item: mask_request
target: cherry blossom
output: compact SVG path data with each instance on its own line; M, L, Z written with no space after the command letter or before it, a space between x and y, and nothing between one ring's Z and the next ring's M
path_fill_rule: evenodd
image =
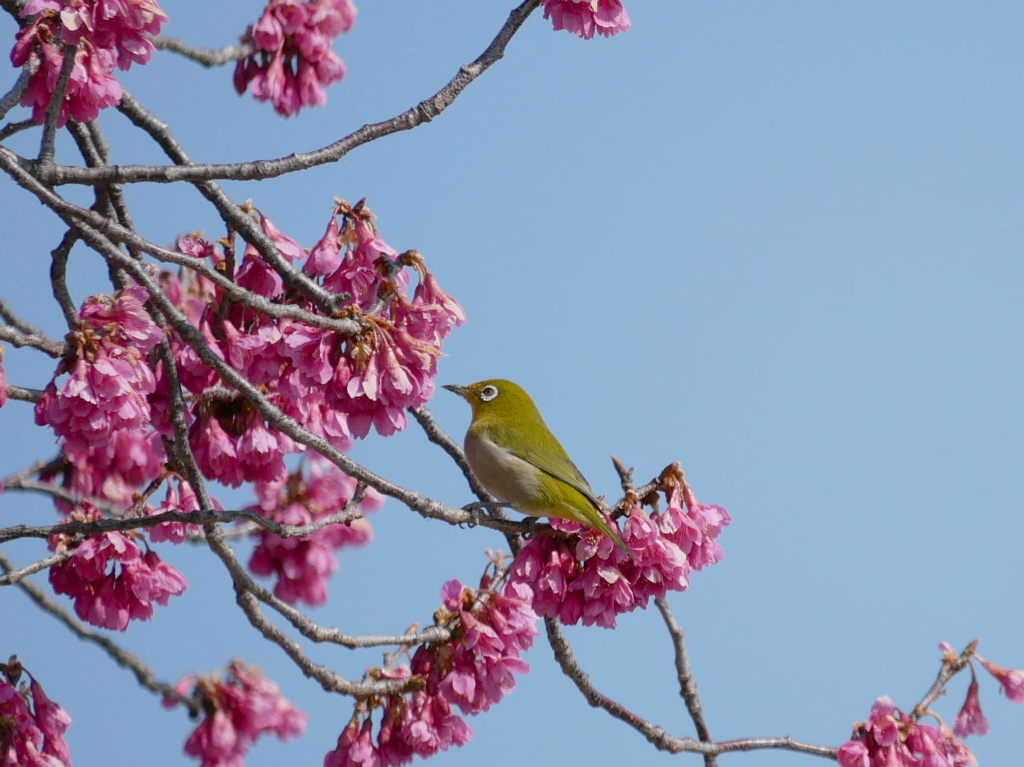
M47 696L39 682L33 676L28 686L21 681L22 674L27 672L13 655L7 664L0 663L0 764L4 767L69 767L71 763L70 753L64 735L72 720L65 710Z
M77 545L65 536L55 536L50 543L50 549L58 553L73 548L72 556L49 569L49 580L55 592L73 597L76 614L88 623L105 628L124 631L131 620L150 620L154 613L153 604L167 605L170 597L184 593L188 583L182 574L162 561L153 550L141 550L136 541L137 535L114 531L89 537ZM94 521L103 517L89 502L83 502L80 508L71 514L71 520Z
M112 74L116 67L126 71L133 63L146 64L150 59L155 48L147 35L158 34L167 17L153 0L29 0L21 10L21 17L30 20L18 34L10 56L14 67L28 66L32 74L20 104L31 107L34 121L44 123L47 109L57 88L64 59L64 46L74 46L74 62L57 122L62 128L69 118L84 122L95 120L101 110L119 104L124 90Z
M340 567L335 552L342 547L366 545L372 538L372 528L367 520L360 518L348 522L328 525L308 535L299 537L281 537L264 530L253 533L258 542L249 563L250 570L259 575L277 577L274 594L288 603L304 602L310 605L321 605L327 602L327 579ZM298 526L309 524L344 509L356 491L356 481L322 458L314 457L309 462L310 470L305 472L301 469L282 481L257 484L258 510L265 516L280 523ZM359 509L364 513L379 509L383 503L383 497L373 489L366 488Z
M1003 693L1012 701L1019 703L1024 703L1024 670L1012 670L1003 668L994 663L978 658L982 664L1001 684Z
M255 98L261 101L271 101L279 114L289 116L297 114L303 107L323 105L327 101L324 87L342 79L346 72L344 63L331 48L332 40L353 27L357 10L352 0L270 0L259 21L248 29L242 37L242 42L253 44L254 52L235 66L234 85L240 95L250 88Z
M638 503L628 509L622 536L633 555L628 556L614 545L610 538L594 529L569 520L551 519L551 527L561 535L537 535L530 540L517 556L511 570L512 582L529 586L533 594L533 608L544 617L556 617L565 624L582 624L614 628L617 616L648 605L650 599L663 597L670 591L682 591L688 589L691 573L722 560L723 552L716 538L731 520L724 507L698 504L683 479L666 492L669 508L649 515Z
M961 738L973 734L984 735L989 732L989 724L981 709L979 694L979 685L977 679L973 676L974 672L972 666L972 680L969 686L965 701L957 715L954 724L954 734Z
M596 33L607 37L629 29L631 25L630 17L620 0L544 0L544 18L551 18L555 30L566 30L585 39L592 39Z
M188 738L184 747L185 753L200 760L203 767L237 767L244 764L244 758L255 741L264 735L272 734L285 741L305 733L308 716L282 696L277 685L262 675L258 668L245 665L241 660L234 660L228 667L224 676L207 676L185 675L174 688L183 695L197 694L204 703L205 716ZM165 698L164 705L170 708L178 704L175 699Z

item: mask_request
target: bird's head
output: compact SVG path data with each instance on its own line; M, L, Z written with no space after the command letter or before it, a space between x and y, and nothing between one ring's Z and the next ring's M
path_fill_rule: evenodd
M505 422L523 421L539 414L535 405L527 392L520 386L510 381L502 379L489 379L464 386L444 385L444 388L460 396L470 404L474 421L481 417Z

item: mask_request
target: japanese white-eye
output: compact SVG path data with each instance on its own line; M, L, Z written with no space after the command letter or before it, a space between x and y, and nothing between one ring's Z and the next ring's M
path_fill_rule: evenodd
M520 386L508 380L491 379L464 386L447 385L443 387L463 397L472 407L472 421L466 434L464 444L466 458L473 473L484 487L497 499L530 516L545 516L569 519L599 530L613 540L618 547L631 556L631 552L601 510L602 506L586 480L547 425L529 394Z

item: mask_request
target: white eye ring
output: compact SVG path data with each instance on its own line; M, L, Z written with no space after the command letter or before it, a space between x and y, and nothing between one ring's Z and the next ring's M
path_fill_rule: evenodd
M498 388L493 385L487 385L481 389L480 394L481 400L488 402L494 399L498 396L499 392Z

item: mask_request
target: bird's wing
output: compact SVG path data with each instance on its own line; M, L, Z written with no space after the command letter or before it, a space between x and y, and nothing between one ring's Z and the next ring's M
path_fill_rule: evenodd
M515 447L506 448L510 453L534 466L541 471L556 479L569 485L586 497L598 509L603 507L587 481L554 435L545 429L542 435L534 435L533 440L527 443L506 437L499 444L511 445Z

